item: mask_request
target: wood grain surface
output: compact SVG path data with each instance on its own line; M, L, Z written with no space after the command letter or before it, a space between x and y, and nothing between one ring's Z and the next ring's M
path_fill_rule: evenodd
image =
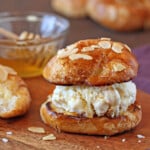
M142 121L139 126L135 129L131 131L116 136L110 137L106 139L102 136L93 136L83 135L64 133L58 133L54 130L43 123L40 118L39 110L41 103L45 101L48 94L54 87L51 85L41 77L37 77L35 78L31 78L25 80L29 87L32 98L32 103L29 112L24 116L17 118L4 120L0 118L0 150L128 150L150 150L150 121L149 117L150 113L150 95L147 94L141 91L138 91L138 95L137 97L141 102L143 110L143 117ZM46 129L46 133L42 134L33 133L28 131L27 128L32 126L42 127ZM48 135L49 133L53 133L57 139L52 141L43 141L41 137ZM137 134L145 135L145 139L138 139ZM7 138L8 142L6 143L2 142L2 138ZM12 135L7 135L5 132L12 131ZM125 142L121 141L125 138Z

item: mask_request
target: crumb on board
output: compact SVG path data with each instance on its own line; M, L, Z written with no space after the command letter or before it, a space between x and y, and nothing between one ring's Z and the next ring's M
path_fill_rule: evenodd
M109 136L104 136L104 138L105 140L109 138Z
M7 130L6 135L12 135L12 131L8 131Z
M139 140L138 139L138 143L141 143L143 141Z
M101 147L98 145L95 147L98 149Z
M124 138L123 137L122 142L125 142L127 140Z

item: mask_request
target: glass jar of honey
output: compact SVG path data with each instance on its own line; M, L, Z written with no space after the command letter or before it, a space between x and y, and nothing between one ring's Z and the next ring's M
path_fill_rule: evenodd
M16 70L21 77L32 77L36 76L41 75L43 68L49 60L50 58L54 56L58 49L59 49L63 46L66 35L68 30L69 24L69 22L65 19L56 15L36 12L27 12L23 13L0 13L0 64L4 65L9 66ZM25 30L26 34L26 36L24 33L24 37L23 39L22 32L23 34ZM1 32L1 29L4 30L4 32ZM11 34L13 35L15 36L11 36Z

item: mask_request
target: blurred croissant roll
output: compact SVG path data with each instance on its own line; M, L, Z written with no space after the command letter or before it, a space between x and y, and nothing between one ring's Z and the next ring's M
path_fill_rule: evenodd
M87 0L51 0L51 4L54 9L58 12L68 17L76 18L80 18L86 16L86 8Z
M66 16L70 17L77 18L85 16L88 16L95 21L101 25L110 29L120 31L131 31L145 28L148 29L150 28L150 1L148 0L120 0L52 0L52 6L54 10Z

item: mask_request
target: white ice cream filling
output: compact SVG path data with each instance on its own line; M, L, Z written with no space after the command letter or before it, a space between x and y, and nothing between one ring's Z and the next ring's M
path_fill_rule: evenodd
M92 86L56 86L55 91L54 89L53 94L48 97L48 101L51 101L51 104L56 107L58 111L62 113L66 112L75 113L81 115L85 114L83 115L86 117L91 118L95 115L99 116L99 117L104 115L107 113L112 117L116 117L127 110L129 106L135 102L136 96L136 86L132 81L128 81L130 82L118 83L107 86L98 86L100 87Z

